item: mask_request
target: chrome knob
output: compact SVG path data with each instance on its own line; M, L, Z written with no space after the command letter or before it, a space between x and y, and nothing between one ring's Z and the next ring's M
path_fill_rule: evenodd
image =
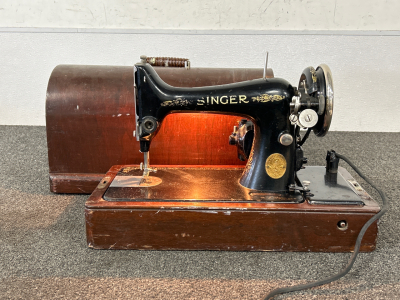
M293 140L293 136L291 134L287 133L281 133L278 138L278 142L283 145L286 146L288 146L292 144Z

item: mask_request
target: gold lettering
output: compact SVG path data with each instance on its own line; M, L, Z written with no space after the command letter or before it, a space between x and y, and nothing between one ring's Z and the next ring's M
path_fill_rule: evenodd
M249 99L248 101L246 95L231 95L229 96L226 95L222 96L208 96L205 98L197 99L196 105L203 105L224 104L222 105L230 104L234 104L249 103ZM261 101L259 100L254 98L253 96L253 101Z
M228 104L228 96L221 96L220 101L221 104ZM227 99L225 100L223 102L223 99Z
M237 100L235 94L234 96L230 96L230 104L237 104Z
M249 103L249 101L245 99L247 99L247 96L245 95L239 95L239 103L243 103L241 102L245 103Z
M217 104L219 104L219 96L215 97L211 97L211 104L214 104L214 102Z

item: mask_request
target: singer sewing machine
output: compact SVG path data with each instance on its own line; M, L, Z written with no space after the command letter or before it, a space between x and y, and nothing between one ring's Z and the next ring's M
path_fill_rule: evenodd
M86 219L87 239L89 247L101 249L227 250L314 251L337 252L352 251L358 233L366 221L379 210L378 206L346 170L340 167L334 151L328 151L326 166L317 167L307 166L302 147L311 131L321 138L328 132L332 118L334 93L332 75L328 66L321 65L315 69L310 67L303 71L297 89L285 80L277 78L265 78L223 85L192 88L179 88L168 85L159 77L152 67L143 60L134 67L136 95L136 126L135 135L145 159L141 165L113 166L86 202ZM239 159L248 161L245 166L150 166L150 153L152 141L160 130L164 119L168 114L187 112L231 114L243 117L227 140L232 146L236 146ZM377 228L376 223L367 231L360 251L371 251L375 248ZM301 138L300 129L307 129L306 134ZM201 124L207 128L213 124ZM174 131L163 134L174 135ZM192 128L194 136L197 128Z

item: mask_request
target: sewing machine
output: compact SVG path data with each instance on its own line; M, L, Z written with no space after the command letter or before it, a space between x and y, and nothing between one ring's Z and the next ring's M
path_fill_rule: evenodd
M326 165L321 167L307 167L302 147L311 131L321 138L328 132L332 118L334 93L332 75L328 66L321 65L315 69L310 67L303 70L297 89L285 80L277 78L264 78L223 85L192 88L179 88L168 85L161 79L145 59L134 66L136 121L135 136L145 159L140 166L113 166L86 202L86 219L87 239L89 247L101 249L147 249L279 251L314 251L337 252L351 251L358 233L366 221L378 211L379 207L346 170L338 166L338 161L334 151L328 151ZM236 146L239 159L248 161L245 166L150 166L150 152L153 139L161 129L163 121L168 114L187 112L231 114L243 117L227 140L232 146ZM375 247L378 225L374 223L366 233L360 251L372 251ZM301 138L300 129L307 129L306 134ZM194 136L197 128L192 128ZM213 124L201 124L206 127Z

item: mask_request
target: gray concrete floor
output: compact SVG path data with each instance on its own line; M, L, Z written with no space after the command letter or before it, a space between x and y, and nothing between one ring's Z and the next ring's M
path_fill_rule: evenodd
M194 251L134 251L92 250L87 248L85 239L84 206L87 195L52 194L49 190L45 127L0 126L0 299L260 299L273 288L311 281L328 276L344 267L351 254L313 253L239 252ZM400 133L374 133L330 132L324 139L311 136L305 147L309 165L323 165L327 149L333 149L349 158L387 193L390 203L390 210L380 221L377 248L373 253L360 254L351 272L339 281L314 289L276 297L278 299L400 299L400 205L399 201L400 163ZM379 200L377 193L360 181L361 185L375 198ZM347 170L351 169L342 163Z

